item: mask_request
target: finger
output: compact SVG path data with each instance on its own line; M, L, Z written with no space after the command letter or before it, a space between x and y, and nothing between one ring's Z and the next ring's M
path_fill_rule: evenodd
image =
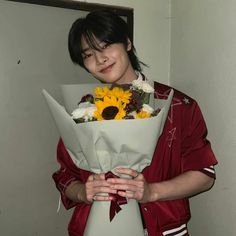
M103 187L99 187L95 188L87 189L86 192L87 198L89 202L93 201L93 197L96 195L97 198L97 195L101 196L101 195L98 194L105 194L106 195L102 195L102 197L108 197L110 193L111 194L116 194L117 192L117 190L109 188ZM102 198L99 198L99 200L102 200ZM108 201L111 198L107 198Z
M108 193L116 194L117 192L117 190L116 189L112 189L107 187L101 186L103 187L97 187L93 189L93 191L94 195L100 193L105 193L110 194Z
M94 175L92 174L88 177L87 181L93 181L94 177Z
M136 199L136 195L135 192L131 191L118 191L117 194L123 197L131 199Z
M103 174L95 174L91 175L93 176L93 180L105 180L105 174L101 173Z
M111 196L103 196L95 195L93 198L94 201L112 201L113 199L113 197Z
M128 185L126 186L132 185L137 187L141 187L145 184L144 183L143 179L131 179L115 178L110 178L112 179L108 179L107 182L111 184L111 188L115 188L120 185Z
M118 184L120 185L116 185L112 186L112 189L115 189L117 191L121 190L124 191L134 191L132 192L141 191L142 189L142 188L138 186L132 185L126 185Z
M132 177L133 179L137 178L140 174L139 172L136 172L134 176L133 174Z
M121 174L125 174L131 176L133 178L135 178L139 176L140 172L137 171L129 168L117 168L115 171L116 173Z
M120 168L116 168L115 171L117 173L122 174L126 174L132 176L133 173L133 175L137 172L135 170L128 168L124 168L118 167Z
M93 180L91 181L87 181L86 183L86 187L91 187L94 188L92 187L106 186L107 187L111 185L108 181L104 180Z

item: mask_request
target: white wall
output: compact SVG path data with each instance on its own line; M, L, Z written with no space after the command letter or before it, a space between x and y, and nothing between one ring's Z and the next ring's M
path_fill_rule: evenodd
M55 153L58 134L41 93L42 88L46 88L51 91L59 98L59 84L76 81L76 72L69 59L66 47L67 43L67 33L71 23L76 16L72 13L58 9L4 1L0 1L0 128L0 184L1 188L0 201L0 235L8 236L15 235L21 236L32 235L66 235L65 222L68 214L56 214L57 204L59 196L51 179L51 174L57 167Z
M236 29L235 25L236 19L236 2L232 0L172 0L171 55L171 70L170 83L198 100L206 119L209 131L209 137L220 164L216 168L217 176L217 180L213 189L207 193L192 199L192 213L193 217L190 224L190 228L193 236L206 235L223 236L221 235L236 236L236 226L235 222L236 214L236 208L235 204L236 194L236 175L235 171L236 161L235 157L236 149L236 111L235 107L236 93L236 82L235 78L236 72Z
M52 235L65 236L70 213L62 209L59 214L56 213L58 197L58 193L51 178L51 174L56 170L57 166L55 155L56 145L58 138L58 134L41 92L43 88L47 89L60 101L59 84L64 83L76 83L82 80L86 81L88 75L71 63L67 49L67 34L72 21L80 14L76 11L4 1L0 1L0 134L0 184L1 188L0 201L0 235L9 236L15 235L20 236L38 235L45 236ZM154 79L164 82L168 82L169 64L169 1L163 0L155 0L143 1L132 0L128 1L104 1L99 3L112 4L133 7L135 14L135 37L136 47L140 49L139 57L151 67L147 74Z

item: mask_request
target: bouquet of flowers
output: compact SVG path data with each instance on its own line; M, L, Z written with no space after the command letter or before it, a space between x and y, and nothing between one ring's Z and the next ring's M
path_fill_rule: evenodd
M131 85L113 85L110 89L108 86L100 87L95 88L95 95L89 94L83 96L76 109L72 112L72 116L76 123L80 123L92 121L110 120L133 119L137 119L148 118L158 115L159 109L155 110L149 105L150 95L152 93L154 93L154 89L146 81L138 80L134 80Z
M44 90L43 92L66 148L75 164L80 168L96 173L104 173L113 172L115 168L120 167L131 168L139 172L151 163L152 158L158 139L162 132L173 95L173 91L170 92L168 99L159 103L154 100L154 90L150 85L143 81L138 80L129 85L120 87L115 85L101 87L96 84L72 85L62 85L62 91L66 109L62 106L48 93ZM134 200L129 200L126 204L122 205L122 209L110 222L110 202L102 201L94 201L91 208L84 234L85 236L104 235L143 235L142 223L138 203ZM95 94L91 94L95 88Z

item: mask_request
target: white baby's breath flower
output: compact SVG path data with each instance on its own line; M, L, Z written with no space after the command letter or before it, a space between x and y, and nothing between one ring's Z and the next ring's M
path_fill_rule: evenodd
M144 81L143 80L142 89L145 93L154 93L154 89L148 82Z
M141 90L145 92L146 93L154 93L154 89L147 81L143 81L142 78L138 78L138 79L132 81L132 87L135 89Z
M71 114L72 114L72 118L75 119L83 118L85 114L85 108L78 108L74 110Z
M89 102L82 102L78 104L80 105L77 107L82 108L87 108L95 105Z
M92 104L88 102L83 102L85 103L80 103L78 108L73 111L72 111L71 115L72 113L72 118L75 119L81 119L81 118L85 120L86 121L87 121L93 118L94 112L96 111L96 107L95 104Z
M138 89L142 89L142 81L143 83L142 78L138 78L138 79L132 81L132 84L133 88Z
M90 107L86 109L86 112L85 121L92 120L90 119L94 118L94 113L97 109L95 105L94 106L90 106Z
M137 113L136 111L133 111L128 114L130 116L136 117Z
M154 109L150 106L147 104L143 104L142 109L142 111L144 111L151 114L152 113L154 112Z

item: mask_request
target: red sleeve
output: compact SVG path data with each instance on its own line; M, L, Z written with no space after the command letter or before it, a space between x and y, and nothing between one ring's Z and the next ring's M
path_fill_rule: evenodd
M71 159L63 143L62 139L60 139L58 143L57 150L57 160L60 165L60 166L59 170L55 172L52 176L52 177L55 182L56 186L59 191L61 195L62 202L66 209L72 208L74 206L78 204L74 202L67 198L65 194L65 191L68 185L73 181L78 180L82 182L82 183L86 182L87 179L90 174L90 172L82 170L76 167L72 160Z
M203 117L199 107L196 102L193 102L191 108L187 110L183 117L184 123L182 144L182 154L181 152L182 160L182 168L183 172L191 170L207 170L211 166L217 165L217 161L211 148L210 142L206 139L207 133L207 128Z

